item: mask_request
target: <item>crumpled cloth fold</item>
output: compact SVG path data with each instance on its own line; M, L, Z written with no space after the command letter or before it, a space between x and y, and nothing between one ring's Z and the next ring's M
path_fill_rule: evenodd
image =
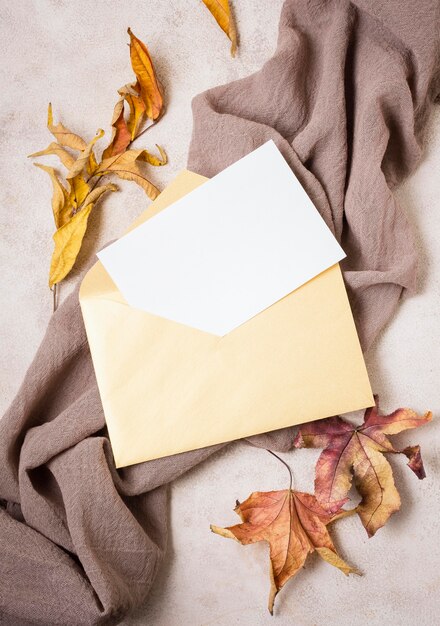
M348 255L343 268L362 344L366 349L391 317L403 290L416 287L416 250L410 226L391 190L414 169L421 156L421 133L433 102L440 93L438 0L339 1L311 0L286 0L281 16L278 46L274 55L258 73L232 84L212 89L194 98L194 126L188 168L210 177L270 138L275 141ZM130 609L144 603L166 549L167 531L167 484L223 446L217 446L115 470L76 292L54 313L43 341L17 395L0 424L0 624L82 625L118 623ZM288 451L293 439L291 428L250 439L250 444Z

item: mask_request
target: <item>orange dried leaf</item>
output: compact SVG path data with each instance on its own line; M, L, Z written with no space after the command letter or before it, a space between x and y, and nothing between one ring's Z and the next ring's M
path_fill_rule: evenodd
M346 574L358 572L339 557L327 529L327 524L347 514L341 507L343 503L334 503L331 511L324 509L313 495L287 489L287 490L267 492L255 492L243 503L237 503L235 510L242 520L241 524L225 528L210 526L213 532L224 537L232 538L245 545L263 541L270 544L271 584L268 607L272 615L275 597L288 580L294 576L303 567L308 555L316 551L320 557Z
M125 150L131 142L132 138L124 116L124 100L122 97L115 105L113 116L111 124L113 128L113 134L109 145L104 151L102 155L103 160L119 154Z
M224 31L231 41L231 55L235 58L237 47L237 33L229 2L228 0L203 0L204 3L216 20L221 29Z
M157 120L163 112L163 99L161 89L155 73L154 67L147 48L145 44L135 36L129 27L128 32L130 39L130 55L132 67L137 79L140 90L139 94L145 106L145 113L148 118L152 120Z
M353 481L362 499L356 510L367 532L370 537L387 522L390 516L400 508L400 496L395 486L391 467L382 453L404 453L409 459L408 465L421 480L425 475L419 445L401 450L394 448L387 436L424 425L432 419L430 411L422 416L409 409L399 409L388 415L379 415L377 406L366 410L363 425L356 427L337 416L302 425L294 442L296 447L325 448L317 461L315 479L315 494L324 508L332 507L334 502L346 498Z

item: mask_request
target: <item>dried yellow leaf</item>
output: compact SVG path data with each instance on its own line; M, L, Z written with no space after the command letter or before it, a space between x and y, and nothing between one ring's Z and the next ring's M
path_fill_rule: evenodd
M48 147L44 150L29 155L29 157L36 157L50 155L54 155L58 157L63 165L64 165L68 171L72 166L75 160L62 146L55 142L51 142Z
M95 205L98 200L105 192L110 191L114 192L118 189L117 185L112 183L108 183L108 184L97 187L92 191L89 194L86 198L84 202L84 208L90 204Z
M156 146L160 153L160 157L155 156L146 150L139 150L140 153L136 160L145 162L151 165L156 166L163 166L167 164L167 156L164 150L160 146L156 144Z
M52 257L49 276L49 287L52 288L54 284L61 282L70 271L74 264L81 247L82 241L87 228L88 218L93 207L93 203L89 205L74 215L69 221L56 231L53 237L55 248Z
M132 142L137 135L146 117L146 108L142 99L139 95L140 91L140 87L138 81L132 85L126 85L119 90L118 92L125 100L128 104L130 109L130 114L126 124L131 137Z
M93 176L95 172L99 165L97 161L94 153L93 150L92 150L89 156L89 161L88 159L86 170L89 177Z
M69 186L69 201L75 211L76 210L81 207L85 199L90 191L90 187L81 174L80 174L72 178L67 179Z
M88 166L90 162L90 157L93 153L93 147L96 142L105 134L102 129L98 129L94 138L86 145L85 149L81 151L81 153L75 161L69 171L66 177L67 179L71 179L81 174L86 166Z
M224 31L231 41L231 55L235 58L237 47L237 33L236 28L228 0L203 0L204 3L216 20L221 29Z
M54 220L56 228L59 228L69 220L72 208L69 202L68 192L59 180L55 169L51 167L36 163L34 165L39 168L48 173L51 179L53 187L52 206Z
M129 150L114 157L102 161L95 175L101 176L110 173L116 174L119 178L135 182L144 189L148 196L153 200L158 196L159 191L146 177L140 168L138 164L141 161L147 162L153 165L158 166L164 165L167 161L166 154L162 149L158 147L160 152L161 158L153 156L145 150Z
M133 70L136 76L140 90L140 95L145 105L145 113L150 120L155 120L159 118L163 109L163 99L160 86L155 74L155 71L146 45L133 34L129 27L128 32L130 39L130 56Z
M148 180L135 162L134 162L130 168L125 169L115 170L116 175L123 179L137 183L146 193L151 200L155 200L160 193L156 186Z
M48 117L47 126L49 130L54 136L59 144L75 150L81 151L86 149L87 143L78 135L74 133L60 123L53 125L53 116L51 104L49 102L48 111Z
M55 233L53 237L55 248L52 257L49 278L49 287L52 288L54 284L61 282L71 270L79 253L86 230L89 216L91 211L99 198L107 191L114 191L118 188L113 184L108 184L96 188L90 193L85 202L85 206L71 217L68 222L61 226Z

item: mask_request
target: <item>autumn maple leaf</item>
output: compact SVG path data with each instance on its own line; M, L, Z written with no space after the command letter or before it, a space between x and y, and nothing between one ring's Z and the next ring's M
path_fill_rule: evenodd
M410 446L402 450L396 449L389 440L387 436L424 425L432 419L432 414L428 412L422 416L409 409L399 409L388 415L379 415L377 406L366 410L363 424L358 428L338 417L327 418L301 426L294 443L297 448L305 447L324 448L316 464L315 477L315 495L324 509L331 509L334 502L344 501L350 489L352 480L362 499L356 510L369 536L373 536L378 529L382 527L393 513L399 510L401 502L399 494L394 483L392 470L383 453L403 453L409 458L408 465L421 480L425 474L419 446Z
M224 528L211 525L211 530L215 533L228 538L232 538L244 545L262 541L268 542L270 546L271 584L268 607L272 615L275 597L288 580L294 576L303 566L309 554L315 551L326 561L346 574L358 572L339 557L328 532L327 525L339 518L350 513L341 509L342 503L332 503L331 509L324 509L313 495L287 489L282 491L262 492L254 492L242 504L238 502L234 510L241 518L243 523Z

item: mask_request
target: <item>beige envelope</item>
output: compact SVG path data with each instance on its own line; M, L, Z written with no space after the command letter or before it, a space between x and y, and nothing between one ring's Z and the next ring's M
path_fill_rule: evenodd
M371 406L374 401L339 265L335 265L222 338L133 308L127 304L99 261L84 278L80 291L80 302L113 451L117 468L129 465ZM204 182L205 178L184 170L131 227L134 228Z

